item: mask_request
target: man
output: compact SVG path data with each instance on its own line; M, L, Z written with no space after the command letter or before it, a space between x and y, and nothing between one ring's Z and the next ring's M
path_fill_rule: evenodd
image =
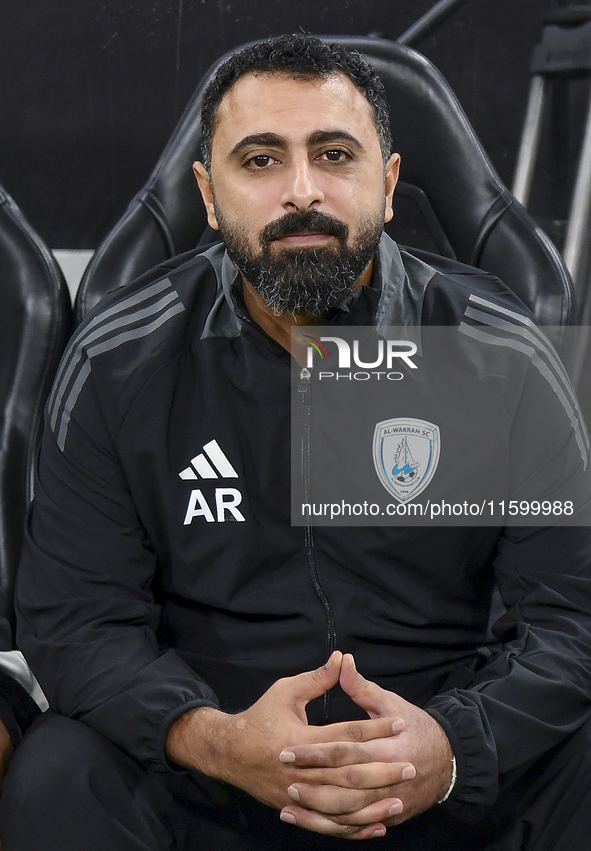
M394 849L553 849L584 847L589 791L590 673L589 532L581 527L300 528L290 525L289 467L290 379L307 360L300 346L290 355L292 325L460 325L473 297L492 328L501 312L513 322L530 322L518 300L491 277L432 257L430 265L381 236L390 215L400 159L392 154L380 80L359 57L300 34L247 48L218 71L203 100L203 162L194 166L211 224L225 243L170 264L108 298L75 337L64 360L50 401L36 497L19 584L20 642L55 711L37 721L15 755L2 797L2 851L45 849L331 849L352 838ZM589 499L586 436L560 371L550 380L507 344L503 361L519 379L519 394L483 362L466 365L474 386L492 386L496 433L522 429L521 396L542 396L553 431L536 422L546 448L559 446L559 485ZM494 572L508 612L496 630L504 645L484 649ZM523 476L539 475L531 462Z

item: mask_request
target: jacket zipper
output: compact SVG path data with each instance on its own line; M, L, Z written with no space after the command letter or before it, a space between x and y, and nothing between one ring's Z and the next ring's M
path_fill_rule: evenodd
M303 501L310 504L310 427L311 405L311 370L303 366L299 375L298 390L301 395L301 403L302 466L301 468L303 488ZM305 528L305 545L308 568L313 587L323 606L327 620L327 657L336 649L336 625L333 611L320 581L315 555L313 530L309 516ZM327 723L329 718L330 702L330 692L326 692L322 700L322 723Z

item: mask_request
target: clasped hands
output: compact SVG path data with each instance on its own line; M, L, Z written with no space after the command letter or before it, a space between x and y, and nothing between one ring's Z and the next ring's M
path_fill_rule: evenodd
M386 691L357 672L352 655L335 651L323 667L275 682L251 708L233 716L205 706L188 712L172 725L167 740L167 752L171 759L239 787L263 802L280 810L280 819L306 829L343 838L362 839L384 836L387 828L400 823L430 807L444 796L451 781L453 753L444 730L429 714L394 693ZM366 720L343 722L320 727L308 724L305 708L309 701L326 693L339 682L343 690L370 716Z

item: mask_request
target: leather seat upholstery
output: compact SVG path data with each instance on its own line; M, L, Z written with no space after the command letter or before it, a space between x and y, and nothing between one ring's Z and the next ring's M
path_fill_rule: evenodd
M502 278L532 310L540 324L560 326L575 320L571 280L554 246L500 181L451 89L435 67L416 51L389 41L366 38L326 37L364 53L384 80L390 109L394 148L402 154L401 184L395 199L395 218L389 231L401 243L454 256L464 263L475 265ZM209 73L194 95L146 185L138 193L123 216L96 253L81 284L75 308L77 321L108 291L127 282L167 258L195 247L207 230L205 212L191 170L192 161L200 157L199 113L202 92Z
M42 425L42 412L71 324L71 308L68 290L58 265L50 252L33 230L9 195L0 187L0 499L0 593L5 599L0 601L0 614L12 619L13 586L22 544L25 513L33 492L34 473ZM0 650L8 649L4 626L0 622Z

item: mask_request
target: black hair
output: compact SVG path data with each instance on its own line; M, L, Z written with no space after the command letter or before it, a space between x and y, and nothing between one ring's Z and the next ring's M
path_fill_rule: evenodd
M218 67L203 93L201 113L202 157L206 170L210 172L212 140L215 131L217 111L223 97L239 78L250 72L284 73L294 78L309 79L328 76L340 72L350 79L362 92L372 107L373 120L377 131L384 161L389 159L392 143L389 122L389 116L383 84L373 67L356 51L350 51L337 44L326 43L304 32L275 37L249 45L231 56Z

